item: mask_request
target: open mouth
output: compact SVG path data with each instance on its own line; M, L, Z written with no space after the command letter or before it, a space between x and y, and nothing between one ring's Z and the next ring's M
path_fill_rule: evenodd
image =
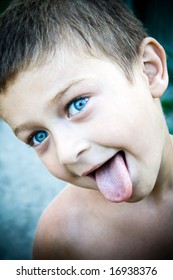
M131 197L132 193L132 182L130 174L127 165L125 154L123 151L120 151L113 156L113 157L99 165L95 166L88 172L82 174L91 178L95 181L98 188L105 198L112 202L119 202L126 201Z
M100 168L105 166L111 162L114 157L118 154L122 154L121 155L127 168L127 164L125 155L124 151L119 151L119 152L115 154L115 155L105 162L96 166L89 172L85 174L84 175L89 177L94 180L96 180L96 176L95 175L97 170L101 169Z
M95 180L95 171L92 172L87 175L87 176L94 180Z

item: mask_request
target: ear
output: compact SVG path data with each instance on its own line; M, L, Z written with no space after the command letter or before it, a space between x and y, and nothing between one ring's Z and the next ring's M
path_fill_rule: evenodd
M143 71L147 78L151 93L154 98L158 98L162 96L168 85L168 76L166 58L165 52L163 48L155 39L148 37L142 41L141 46L141 55L143 66Z

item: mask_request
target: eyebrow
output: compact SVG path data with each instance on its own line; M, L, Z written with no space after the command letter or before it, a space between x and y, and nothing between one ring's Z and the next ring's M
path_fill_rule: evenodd
M79 83L85 80L85 78L81 78L79 79L71 80L68 84L64 86L64 88L59 91L53 98L49 100L49 104L54 103L58 99L62 98L62 97L70 88Z
M14 128L13 131L16 136L21 132L23 131L30 130L34 125L34 123L32 122L25 122L27 123L23 123Z
M82 78L79 78L81 79L72 80L67 84L65 85L63 89L62 89L51 99L50 99L48 103L50 104L55 102L58 99L62 98L63 95L73 86L86 79ZM33 128L33 126L37 126L38 128L38 125L35 125L34 122L30 121L28 122L26 122L21 124L17 126L13 129L14 134L17 136L20 132L28 130L32 130L30 129Z

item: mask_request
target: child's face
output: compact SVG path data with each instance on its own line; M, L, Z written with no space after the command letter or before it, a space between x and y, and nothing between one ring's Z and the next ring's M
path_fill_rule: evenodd
M140 67L134 72L136 78L133 84L128 81L118 66L107 60L100 60L95 58L79 57L72 56L60 63L58 58L48 65L20 74L14 85L10 87L5 95L0 96L0 102L2 106L2 116L16 133L17 137L23 141L32 143L38 156L50 172L58 178L78 186L94 189L98 189L96 181L86 174L106 162L117 154L120 150L124 152L132 187L132 197L119 199L133 201L138 200L146 196L153 188L158 175L161 160L163 145L163 134L157 102L152 97L149 90L147 77L143 73Z

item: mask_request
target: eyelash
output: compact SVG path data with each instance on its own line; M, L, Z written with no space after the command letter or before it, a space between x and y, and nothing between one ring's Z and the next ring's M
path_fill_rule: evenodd
M70 116L69 111L68 113L69 109L70 105L71 105L76 101L80 100L81 99L85 99L86 97L88 103L89 97L85 96L80 96L78 97L77 97L73 99L69 102L68 103L65 107L65 110L68 116L68 118L70 118L74 116ZM36 130L38 131L34 131L31 135L30 134L26 141L26 144L30 147L34 147L39 146L42 142L40 144L36 145L34 145L33 140L34 136L37 136L35 135L43 130ZM73 115L75 116L77 114Z
M33 141L34 135L35 137L37 133L44 131L45 130L36 130L38 131L34 131L31 135L30 134L26 141L26 144L30 147L34 147L39 146L42 142L38 145L35 145ZM48 134L47 131L46 133Z
M33 147L34 147L33 138L37 132L38 132L40 131L35 131L30 135L29 136L26 141L26 144L30 147L28 148Z
M66 115L67 113L68 118L71 118L75 116L76 115L77 115L79 114L75 114L74 116L70 116L69 111L70 105L71 105L75 102L81 99L87 99L87 100L86 104L89 100L89 97L85 95L83 96L79 96L73 99L69 102L67 104L65 107ZM84 109L80 110L83 111L83 110Z

